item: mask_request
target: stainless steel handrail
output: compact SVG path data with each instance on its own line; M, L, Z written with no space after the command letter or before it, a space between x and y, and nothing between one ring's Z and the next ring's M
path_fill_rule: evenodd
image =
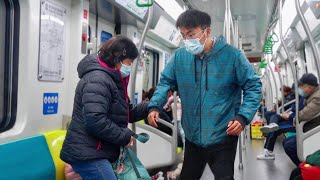
M238 141L239 145L238 147L239 157L239 169L243 169L243 156L242 151L243 149L242 138L244 143L245 142L245 138L243 138L243 137L245 133L246 128L244 128L243 133L242 131L239 135L239 143ZM233 38L234 46L237 48L239 48L239 22L240 21L236 20L234 22L233 28L234 27L233 37L234 39ZM231 16L231 11L229 10L230 11L229 16ZM230 7L230 4L229 5Z
M173 115L173 124L170 123L164 120L159 118L158 121L158 123L160 123L166 126L172 130L172 136L169 135L149 125L139 123L135 124L140 128L158 135L172 144L171 154L172 158L172 159L170 162L162 164L157 164L157 166L152 168L164 167L165 166L171 165L176 162L177 156L178 138L178 134L177 115L177 92L174 92L173 96L174 96Z
M278 114L280 113L279 109L278 100L278 96L279 98L278 93L278 88L274 73L269 63L268 62L268 67L271 73L272 77L274 81L276 92L275 90L276 100L276 110Z
M232 16L230 8L230 0L225 0L225 17L223 30L223 34L225 37L227 43L230 44L231 42L231 32L234 37L234 26L232 22Z
M320 59L319 57L319 53L314 40L312 36L311 31L303 14L300 6L300 2L299 0L295 0L295 5L297 13L298 16L305 31L309 42L310 42L311 47L314 58L314 60L316 67L318 76L320 79L320 68L319 63Z
M272 84L271 84L269 72L267 70L266 77L266 78L270 87L269 89L271 90L269 91L271 96L271 98L269 96L270 101L271 99L271 104L273 105L273 93Z
M292 100L286 103L282 106L278 107L280 108L284 108L286 106L291 105L296 102L296 100Z
M169 123L168 122L164 120L159 118L158 121L158 123L160 123L173 130L174 126L173 124Z
M285 111L287 113L288 113L292 111L292 108L290 108Z
M178 138L178 131L177 114L177 93L176 91L172 94L174 95L174 99L173 114L173 124L172 137L174 138L172 151L172 155L173 159L176 159L177 154L176 150L178 146L177 140Z
M282 79L280 71L277 72L280 84L281 90L281 105L283 105L279 107L279 111L281 109L282 114L285 110L284 109L284 94L283 83L283 79ZM276 58L273 60L275 67L277 66L276 59Z
M308 123L308 121L304 121L300 122L296 121L297 140L297 151L298 157L301 161L305 161L304 152L303 144L304 140L310 137L315 134L320 132L320 126L318 126L306 132L303 132L303 128L306 123ZM311 119L314 119L320 116L320 113L313 118Z
M308 40L310 43L311 49L314 57L314 61L315 63L318 76L319 78L320 76L320 67L318 62L320 61L319 54L314 40L312 36L311 31L303 14L300 6L300 2L299 0L295 0L295 5L297 13L297 14L306 33ZM304 134L303 129L304 125L308 122L304 122L298 123L299 122L297 119L297 141L298 147L297 145L298 156L300 160L305 160L304 156L303 141L307 138L320 131L320 126L313 129L305 133ZM316 117L320 116L320 114L316 116L314 117Z
M288 61L290 68L292 72L293 77L295 85L295 102L299 102L298 85L298 81L296 73L296 69L291 58L289 54L289 52L285 44L282 31L282 0L280 0L279 3L279 28L280 40L283 48L287 56ZM298 111L299 107L299 103L296 103L296 108ZM297 123L298 121L298 115L297 117Z
M130 80L130 91L129 96L131 101L133 101L134 100L135 92L136 79L138 66L140 62L140 58L144 41L146 37L147 32L151 23L152 18L153 14L153 6L150 6L148 9L148 16L142 35L140 41L138 45L138 55L137 59L134 62L132 66L132 70ZM132 124L132 131L134 132L136 131L136 127L135 124ZM136 143L134 140L133 147L133 151L136 152Z
M154 133L155 134L164 139L172 144L174 144L176 140L177 139L169 135L164 132L160 131L160 130L153 127L149 125L140 123L137 123L136 126L148 132ZM169 166L176 162L176 155L175 155L170 162L162 163L156 163L158 164L151 166L149 166L147 167L151 169L156 168ZM176 153L176 149L175 147L175 151Z

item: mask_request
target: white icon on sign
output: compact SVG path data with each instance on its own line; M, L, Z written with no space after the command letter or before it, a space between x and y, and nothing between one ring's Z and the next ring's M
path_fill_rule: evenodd
M58 103L58 96L55 96L54 101L56 103Z
M48 98L48 104L51 104L52 100L50 96Z
M54 103L55 99L53 95L51 98L51 102Z
M47 96L45 96L44 99L44 104L47 104L48 100Z

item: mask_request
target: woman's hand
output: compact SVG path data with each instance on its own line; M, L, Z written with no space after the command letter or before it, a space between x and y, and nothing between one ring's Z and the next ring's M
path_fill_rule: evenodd
M134 138L132 135L129 143L128 143L126 147L130 148L131 147L133 146Z
M286 120L290 119L289 118L289 114L285 112L281 114L280 117Z

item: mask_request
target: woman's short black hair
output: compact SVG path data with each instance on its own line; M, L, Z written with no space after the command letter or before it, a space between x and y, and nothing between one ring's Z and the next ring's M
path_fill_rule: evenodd
M123 60L128 58L133 60L137 58L138 54L138 50L135 44L128 38L124 36L116 35L118 36L113 37L104 43L102 45L98 52L98 55L101 60L107 64L110 68L114 68L118 63L123 61Z
M176 22L176 27L179 28L183 27L184 28L193 28L200 27L203 29L210 27L211 23L211 17L207 13L197 10L192 9L184 12L179 16Z

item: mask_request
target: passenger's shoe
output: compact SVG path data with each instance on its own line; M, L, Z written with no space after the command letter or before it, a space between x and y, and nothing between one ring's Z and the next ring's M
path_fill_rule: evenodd
M262 133L266 134L280 130L279 129L279 125L275 123L271 123L271 124L264 126L260 129Z
M257 159L262 160L275 160L275 154L267 150L265 150L265 153L257 156Z

